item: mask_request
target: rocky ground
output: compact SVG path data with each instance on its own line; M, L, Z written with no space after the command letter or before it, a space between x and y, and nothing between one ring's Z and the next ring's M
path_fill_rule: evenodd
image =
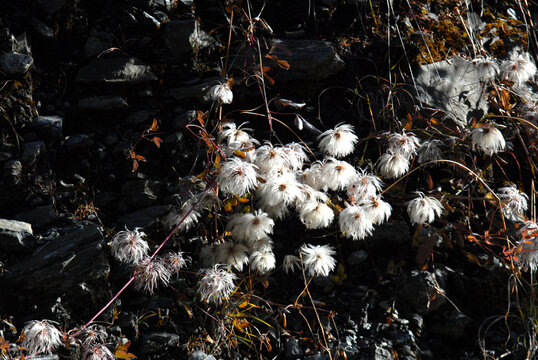
M342 121L353 124L360 138L375 140L397 123L416 133L437 121L455 134L491 114L522 116L534 125L535 84L513 85L515 96L490 87L474 92L484 73L467 74L474 53L462 22L472 28L471 14L489 37L475 38L491 56L502 60L517 45L536 54L534 28L524 28L536 9L513 2L491 4L450 2L303 1L135 0L19 0L0 3L0 269L0 350L6 359L15 358L20 331L28 320L51 319L70 335L92 318L130 278L132 270L111 257L108 243L119 230L142 227L154 249L169 235L161 219L194 188L203 187L201 174L208 165L206 140L193 124L200 125L198 110L213 115L217 105L206 97L209 89L225 77L232 78L233 103L222 107L225 118L238 124L248 120L258 140L297 141L295 134L315 148L316 135ZM185 272L150 297L128 287L95 321L106 334L106 344L119 358L160 359L170 358L209 359L277 358L290 359L523 359L531 357L536 347L536 323L532 277L511 267L501 240L484 235L495 226L487 194L474 200L477 184L456 169L439 166L410 179L391 193L394 215L363 242L335 236L335 230L307 230L294 218L277 222L273 236L277 260L304 243L329 238L338 251L338 266L331 276L314 279L308 287L312 300L303 291L303 278L276 271L266 276L243 276L242 291L225 306L211 305L197 300L198 253L212 233L203 226L173 237L162 250L183 250L193 259ZM473 159L455 144L445 144L453 159L467 159L491 185L510 180L531 193L534 174L532 160L535 135L533 127L523 127L509 140L514 154L487 160L478 155ZM411 224L405 214L406 189L426 183L450 189L450 214L430 228ZM380 152L375 143L350 156L361 165L365 156L374 163ZM76 345L42 358L82 358ZM459 54L466 55L443 67L430 66ZM433 72L442 71L447 87L436 85ZM267 121L265 99L272 102L274 122ZM306 104L292 109L274 98ZM475 216L461 221L472 201ZM503 232L515 233L517 225L510 223ZM461 31L462 40L454 37L453 30ZM428 56L422 40L431 48Z

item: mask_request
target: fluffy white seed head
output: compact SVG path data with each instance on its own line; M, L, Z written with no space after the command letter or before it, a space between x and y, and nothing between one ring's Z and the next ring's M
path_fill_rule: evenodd
M507 218L513 221L520 221L523 219L522 216L526 211L528 207L528 197L526 194L519 191L513 183L512 185L500 188L497 191L497 196L502 200L503 204L503 212Z
M309 276L328 276L330 271L334 270L336 263L334 256L336 252L333 248L327 245L317 245L305 244L301 246L300 251L301 256L306 272Z
M366 216L369 217L374 224L378 225L386 221L390 217L392 209L389 203L386 202L381 199L381 195L372 195L367 198L360 201L358 205L363 209Z
M228 104L232 103L233 99L233 93L227 83L220 83L212 87L211 87L204 97L204 101L220 101L224 104Z
M33 357L38 354L51 353L59 346L62 344L62 333L54 326L55 322L48 320L32 320L27 323L23 329L25 336L21 346L27 348L29 357Z
M218 181L220 184L221 191L225 194L233 194L242 195L248 193L258 185L257 172L257 166L244 161L238 158L231 158L224 162L221 168L221 172L218 177Z
M270 179L263 184L260 185L257 192L257 196L259 197L260 204L263 204L262 208L266 209L267 206L271 207L281 205L289 206L302 198L303 194L299 185L300 185L294 176L290 175L291 176L284 176L274 179Z
M247 122L243 123L238 126L232 122L223 122L222 125L222 131L220 132L218 137L221 142L226 141L229 146L232 143L238 143L247 142L251 140L251 135L248 133L254 131L250 128L244 128L243 125L247 124Z
M440 145L442 144L442 141L435 139L432 140L424 141L420 147L418 151L418 162L421 164L442 159L442 153L440 149Z
M112 255L118 260L125 263L137 265L145 259L149 251L148 243L141 238L146 235L136 227L135 229L131 231L127 230L118 232L114 237L110 244Z
M494 80L500 73L500 68L498 64L496 59L491 57L477 56L473 61L478 70L480 75L480 79L484 82L488 82Z
M212 268L202 270L203 276L199 283L198 292L200 295L202 301L215 302L213 303L219 304L230 296L233 292L235 288L234 280L238 279L236 275L222 268L218 265L216 265Z
M184 268L187 264L187 260L191 261L189 260L191 259L186 259L183 252L179 251L175 252L170 252L164 255L163 258L163 264L168 268L171 273L175 273L176 274L180 272L182 268Z
M344 236L350 238L354 240L359 240L363 239L372 233L374 226L372 220L367 215L361 206L348 206L343 210L339 213L339 221L340 229Z
M300 269L300 258L294 255L286 255L283 260L283 269L286 274L289 274L290 272L294 273L296 269Z
M303 145L298 143L290 143L284 146L284 151L287 155L289 166L292 170L296 171L302 169L304 163L308 158Z
M266 174L271 172L275 169L283 167L289 167L290 162L287 151L282 147L275 147L270 143L266 141L266 144L256 149L256 156L255 163L258 167L261 174Z
M303 183L308 185L316 190L320 190L326 187L322 172L323 163L317 161L311 164L310 168L304 170L300 175Z
M407 203L407 209L410 219L413 224L420 224L431 223L435 218L440 216L444 208L440 201L433 197L427 196L422 193L418 192L418 197L412 200Z
M310 201L303 204L300 209L300 219L307 229L316 229L325 228L329 226L332 222L334 218L334 212L329 206L324 203L315 201Z
M134 277L134 284L136 289L144 292L150 295L154 294L156 288L160 285L168 286L171 275L171 271L159 257L151 260L149 258L137 266Z
M420 144L420 141L414 134L405 132L401 134L397 133L390 133L388 137L388 152L399 153L408 158L409 158L416 154L418 148Z
M357 177L357 173L354 167L350 164L344 161L337 160L334 158L327 158L327 159L322 168L322 178L325 184L329 189L334 190L341 190L346 188L353 183L354 179Z
M248 263L249 258L247 254L248 249L245 245L238 243L228 243L230 242L218 245L216 250L217 256L217 262L227 265L232 266L239 271L242 271L244 266Z
M179 224L178 230L181 232L185 232L189 231L192 227L196 225L200 216L199 212L193 209L191 209L194 204L195 203L191 201L187 201L181 208L174 207L163 219L163 224L165 228L170 229L175 229Z
M377 194L377 192L381 191L383 183L380 178L361 169L357 173L356 177L351 184L347 187L347 193L352 202L358 202L370 196L373 196Z
M252 271L257 271L261 274L264 274L274 269L276 265L276 259L272 251L254 251L250 256L250 263Z
M113 360L117 358L115 356L105 345L96 343L85 347L83 355L83 360Z
M482 126L477 127L472 130L472 145L473 149L478 149L491 156L491 155L500 151L504 150L505 146L505 140L501 132L496 128L495 124L485 124Z
M248 247L250 252L257 252L255 251L264 252L272 252L273 250L273 240L269 237L265 237L255 240L249 240L246 244Z
M388 179L398 178L405 174L409 170L410 164L409 158L398 152L394 152L388 151L379 157L377 164L377 168L382 176Z
M520 85L532 79L536 74L537 70L536 66L529 56L531 55L527 52L522 53L512 52L509 59L502 62L501 67L501 74L503 79L511 81L515 83L516 85Z
M355 134L351 125L347 124L338 124L335 128L324 132L318 136L319 144L319 148L327 155L335 157L341 157L346 156L352 153L359 138Z
M257 240L273 233L274 220L268 216L269 215L261 210L257 210L252 213L237 214L233 215L227 225L227 230L231 232L234 239L241 241Z

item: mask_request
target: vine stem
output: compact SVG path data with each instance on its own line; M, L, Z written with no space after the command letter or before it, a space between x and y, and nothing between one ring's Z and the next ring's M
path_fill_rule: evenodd
M166 243L179 229L179 228L188 216L190 215L203 199L208 192L215 187L216 183L212 183L204 192L204 196L200 197L194 205L192 205L176 226L161 243L160 245L149 258L148 262L153 260L154 258ZM133 275L121 289L110 299L108 303L95 314L79 331L74 334L75 337L81 333L85 329L94 322L96 318L102 314L127 288L135 279L135 275Z

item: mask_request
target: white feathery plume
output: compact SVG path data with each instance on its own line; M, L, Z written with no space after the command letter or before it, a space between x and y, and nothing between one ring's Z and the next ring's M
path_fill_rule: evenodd
M501 132L497 129L495 124L491 123L492 124L485 124L482 126L477 127L472 130L472 145L473 149L478 149L491 156L491 155L500 151L504 150L505 146L505 140Z
M252 271L257 271L261 274L264 274L274 269L276 265L276 260L273 251L254 251L250 256L250 263Z
M362 207L351 205L349 205L339 213L339 221L340 229L344 236L350 238L354 240L359 240L363 239L372 233L374 226L371 220L364 211Z
M230 158L222 164L221 171L218 177L218 181L220 184L221 191L225 194L231 194L242 195L248 193L258 185L257 172L257 166L244 161L238 158Z
M336 252L333 248L327 245L317 245L305 244L300 247L300 252L305 269L309 276L328 276L329 272L333 270L336 265L336 261L333 256Z
M413 224L420 224L431 223L435 218L440 216L444 208L440 201L433 197L427 196L420 192L416 192L419 196L412 200L407 203L407 209L410 219Z
M379 157L377 164L377 168L383 177L389 179L398 178L405 174L409 170L410 164L409 158L398 152L394 152L388 151Z
M319 148L327 155L335 157L341 157L346 156L352 153L359 138L355 134L351 125L347 124L338 124L335 128L324 132L318 136L319 144Z
M322 176L327 187L332 190L341 190L347 188L353 181L357 177L357 173L354 167L350 164L344 161L341 161L334 158L327 158L323 166L322 171Z
M389 203L381 200L381 195L372 195L357 203L364 211L367 217L369 217L374 224L378 225L384 222L390 217L392 209Z

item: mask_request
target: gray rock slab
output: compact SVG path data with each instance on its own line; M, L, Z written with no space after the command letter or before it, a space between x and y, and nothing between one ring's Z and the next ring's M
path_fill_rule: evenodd
M79 100L78 105L81 110L111 111L121 109L128 107L127 100L119 96L93 96L95 97L90 97Z
M424 105L445 111L447 117L453 120L458 126L465 127L474 116L479 120L487 113L488 105L483 95L486 84L491 77L491 70L460 57L454 57L447 60L421 66L416 77L417 93L418 99Z
M31 248L35 241L31 224L21 221L5 219L0 219L0 251L8 253L15 253L28 252Z
M35 132L39 135L46 140L60 139L62 138L63 120L62 116L38 116L33 119L32 123L32 127Z
M6 74L11 75L22 75L28 71L30 67L33 63L33 58L29 55L24 54L20 54L13 52L0 55L0 71Z
M157 80L157 77L154 75L149 66L134 58L130 57L112 58L99 59L88 65L80 69L77 75L76 81L82 83L114 83L135 84L148 82Z
M83 309L89 305L102 306L103 301L110 295L110 286L107 279L110 272L110 266L106 254L104 237L97 225L89 222L80 222L80 223L61 229L63 235L57 239L48 242L34 252L33 256L19 261L8 268L0 283L3 288L14 290L13 297L7 300L19 302L17 307L23 309L49 309L60 296L66 301L77 305L82 304Z

